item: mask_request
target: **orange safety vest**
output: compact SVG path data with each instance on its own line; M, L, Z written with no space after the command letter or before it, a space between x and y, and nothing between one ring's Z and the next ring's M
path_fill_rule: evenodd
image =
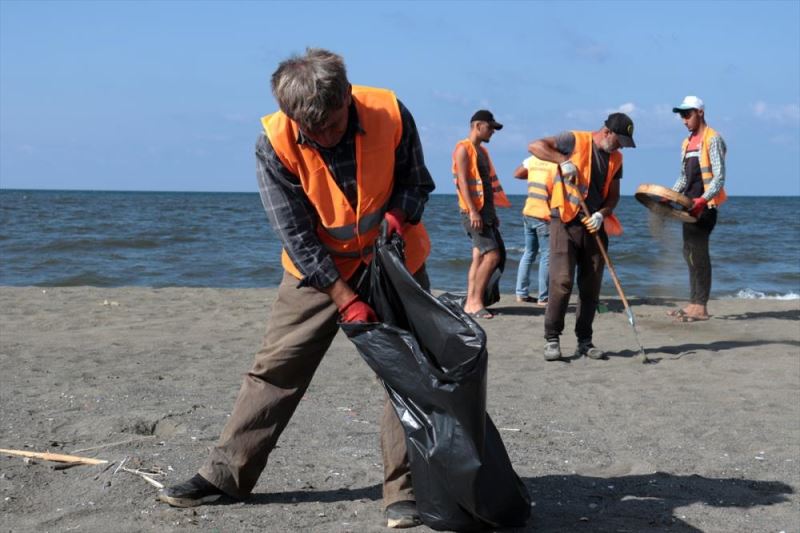
M300 180L303 190L318 214L319 223L315 231L321 243L331 255L342 278L346 280L350 278L362 262L367 263L371 260L374 242L379 236L380 228L394 185L395 148L399 145L402 132L402 122L396 97L392 91L360 86L352 86L352 96L365 134L356 134L355 146L358 199L357 210L353 209L316 149L297 142L299 129L297 124L280 111L263 117L261 121L272 147L285 167ZM404 233L406 267L414 274L423 264L430 251L430 240L423 224L408 225ZM304 277L283 249L281 260L286 271L300 280Z
M573 131L575 138L575 146L570 159L578 170L578 178L576 186L563 179L560 173L555 177L550 204L552 208L558 208L561 220L566 223L572 221L581 211L580 200L587 197L591 181L592 159L592 133L585 131ZM619 150L610 154L607 174L602 193L603 199L607 198L613 177L622 165L622 155ZM608 235L621 235L622 227L616 216L612 214L604 218L604 229Z
M477 159L477 150L468 137L458 142L456 146L456 151L459 145L463 145L467 151L470 163L468 179L467 180L470 196L477 210L481 210L484 204L484 193L482 181L478 170ZM511 205L501 186L490 157L487 150L483 146L479 146L486 156L489 163L490 175L492 191L494 196L494 205L497 207L510 207ZM459 206L462 212L468 211L468 205L463 201L462 193L458 185L457 169L454 149L452 160L452 171L458 195Z
M718 132L707 125L704 131L700 149L700 167L704 190L704 192L707 190L713 178L712 168L710 160L709 147L711 137L719 137ZM727 195L723 187L719 191L715 197L708 201L708 206L719 206L726 201ZM686 153L689 141L688 137L682 142L682 162L685 161Z
M533 217L550 222L551 214L551 210L549 201L552 190L554 178L558 175L558 164L541 160L533 156L531 156L524 161L524 165L528 172L527 183L527 198L523 210L525 216Z

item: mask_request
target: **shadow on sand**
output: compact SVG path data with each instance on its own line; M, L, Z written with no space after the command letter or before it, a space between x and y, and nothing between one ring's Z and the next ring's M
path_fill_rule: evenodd
M712 507L745 509L782 503L788 501L787 495L794 493L794 489L784 482L726 478L708 478L697 475L680 475L659 472L651 474L608 477L595 477L579 475L552 475L523 479L534 503L532 518L525 528L504 529L509 532L558 532L575 531L598 532L651 532L668 530L675 532L698 532L702 531L681 520L678 508L696 504ZM318 502L327 503L361 500L379 501L381 497L381 486L376 484L362 488L327 490L308 490L255 494L247 500L248 505L287 504Z
M714 318L726 320L742 320L763 319L767 318L789 320L800 320L800 309L789 309L791 310L777 311L745 312L741 314L725 315L719 315Z
M316 490L312 489L282 492L252 494L246 501L249 504L258 505L279 503L286 504L317 502L328 503L335 502L365 500L378 501L382 499L382 487L379 483L366 487L323 490Z
M689 355L698 351L704 351L719 352L727 350L745 347L747 348L777 344L800 347L800 341L790 340L763 340L741 341L730 340L732 341L718 341L706 343L689 343L677 345L653 347L645 346L646 352L649 358L656 361L660 360L657 354L665 354L682 356ZM607 357L622 357L631 358L639 355L639 351L629 350L623 350L618 352L611 352L607 353Z
M720 479L707 478L697 475L677 475L658 472L653 474L620 476L606 478L575 475L528 478L524 480L535 502L532 519L527 526L512 531L536 531L639 532L664 531L697 532L702 531L682 521L676 509L694 504L700 504L711 507L748 509L759 506L767 506L788 501L787 495L795 493L793 488L785 483L726 478Z

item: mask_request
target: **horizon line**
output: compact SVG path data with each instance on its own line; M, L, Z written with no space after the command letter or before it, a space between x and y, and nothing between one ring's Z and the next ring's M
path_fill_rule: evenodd
M126 189L54 189L36 188L28 189L0 187L0 192L74 192L97 193L171 193L194 194L254 194L258 195L259 191L230 191L208 190L148 190ZM775 194L728 194L729 197L789 197L800 198L800 195L790 194L779 195ZM456 192L448 193L432 191L431 196L456 196ZM526 193L507 193L508 196L526 196ZM620 197L629 197L633 198L635 194L621 194Z

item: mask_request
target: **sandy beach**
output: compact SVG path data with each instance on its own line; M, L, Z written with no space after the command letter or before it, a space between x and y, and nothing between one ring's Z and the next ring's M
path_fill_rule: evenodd
M378 423L382 397L382 387L343 334L336 339L249 501L175 510L155 500L157 489L118 466L161 473L154 478L168 485L193 475L221 430L262 335L275 289L5 288L0 288L0 448L71 453L115 462L110 465L60 467L55 463L0 455L0 528L4 531L383 531ZM634 299L633 308L651 364L641 364L632 332L618 300L604 300L610 310L595 320L595 343L609 352L608 360L543 361L543 310L504 296L495 319L482 321L489 338L488 411L499 428L515 468L532 494L533 516L525 531L698 531L711 532L800 532L800 301L730 299L710 301L711 321L680 325L664 315L680 301ZM570 333L561 339L565 354L574 350L575 340ZM567 331L574 326L573 314L567 315Z

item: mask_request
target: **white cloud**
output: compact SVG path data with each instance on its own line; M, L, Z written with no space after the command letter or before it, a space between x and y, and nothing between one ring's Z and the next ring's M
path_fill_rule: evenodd
M796 104L791 104L779 105L769 104L763 101L758 101L751 105L753 114L756 118L767 121L781 123L796 123L800 122L800 105Z
M617 112L621 112L630 115L634 115L637 109L634 103L630 102L622 104L618 107Z

